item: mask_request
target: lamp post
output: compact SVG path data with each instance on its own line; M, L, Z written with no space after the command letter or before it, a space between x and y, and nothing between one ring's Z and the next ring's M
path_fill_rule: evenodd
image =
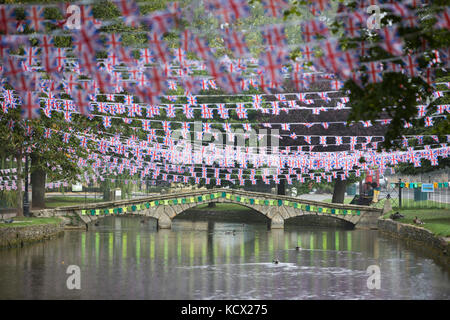
M28 189L28 155L29 154L25 153L25 190L23 200L23 212L24 216L28 217L30 216L29 209Z

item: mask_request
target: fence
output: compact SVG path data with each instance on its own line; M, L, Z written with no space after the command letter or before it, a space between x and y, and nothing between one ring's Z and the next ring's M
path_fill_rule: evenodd
M448 172L439 172L439 174L430 174L419 176L412 176L392 177L384 184L380 186L379 202L373 205L379 208L383 206L385 199L390 198L391 204L393 208L399 208L406 209L410 208L425 209L450 209L450 184L448 178ZM396 181L393 180L397 177Z

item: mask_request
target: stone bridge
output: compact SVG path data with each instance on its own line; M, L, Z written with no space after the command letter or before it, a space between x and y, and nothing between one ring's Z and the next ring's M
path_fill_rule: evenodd
M152 217L157 219L159 228L171 228L172 220L179 214L189 209L204 204L213 203L235 203L252 209L270 219L271 228L284 228L284 222L288 219L299 216L306 215L328 216L332 218L344 220L357 227L370 228L377 228L377 218L382 214L382 210L366 206L328 203L301 199L291 197L229 189L213 189L189 192L158 195L136 199L99 203L70 207L63 207L55 209L51 215L62 216L78 215L85 224L103 217L111 215L138 215Z

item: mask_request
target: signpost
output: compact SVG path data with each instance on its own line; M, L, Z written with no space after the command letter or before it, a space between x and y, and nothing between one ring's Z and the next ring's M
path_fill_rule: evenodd
M421 191L424 192L434 192L434 184L432 183L422 183L422 187Z

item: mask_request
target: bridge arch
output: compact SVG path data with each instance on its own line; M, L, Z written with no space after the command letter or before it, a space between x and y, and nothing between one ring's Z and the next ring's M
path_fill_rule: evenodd
M327 227L336 228L351 229L355 229L356 223L348 220L340 216L323 215L311 214L304 214L293 217L288 218L284 221L286 227L296 226Z
M271 210L264 210L264 206L253 205L249 203L244 203L231 199L217 198L219 199L207 199L199 203L192 203L180 204L169 206L161 207L157 208L154 215L158 218L160 227L166 227L167 224L171 224L171 222L174 218L187 211L195 208L201 205L207 205L210 203L232 203L252 210L256 213L264 217L269 221L272 220Z
M223 208L223 207L218 210L214 207L209 208L208 206L212 203L220 205L221 204L229 204L217 200L213 200L207 203L199 203L194 206L180 212L173 218L180 218L189 217L189 215L199 216L207 218L212 211L217 213L219 218L227 218L227 222L229 220L227 216L231 216L230 219L236 218L240 219L241 218L251 217L254 221L262 221L269 222L270 220L267 215L259 211L247 204L231 202L229 203L235 206Z

